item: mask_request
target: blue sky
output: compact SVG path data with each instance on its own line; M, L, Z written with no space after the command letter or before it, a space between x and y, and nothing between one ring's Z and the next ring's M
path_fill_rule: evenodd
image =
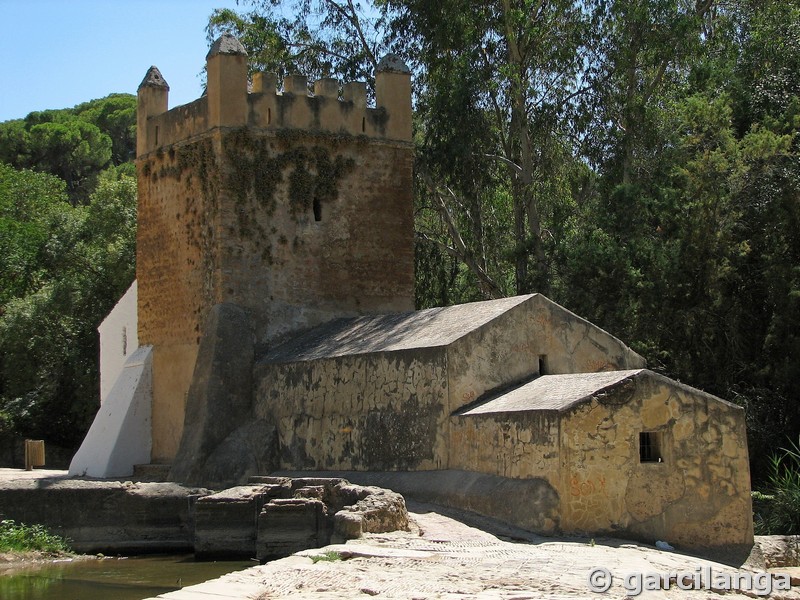
M35 110L66 108L116 92L135 93L148 68L153 64L159 68L170 86L170 107L190 102L202 94L200 75L208 48L205 29L208 17L215 8L237 8L236 0L0 0L0 121L23 117Z

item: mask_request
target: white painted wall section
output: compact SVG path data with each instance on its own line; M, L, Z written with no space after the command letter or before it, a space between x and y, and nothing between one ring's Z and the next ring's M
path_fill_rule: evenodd
M98 328L100 343L100 401L104 402L122 371L128 357L134 353L138 347L137 290L137 281L135 280Z
M135 464L150 464L152 443L151 427L152 383L152 346L142 346L130 355L110 393L102 404L81 446L73 458L69 470L70 475L102 478L130 476Z

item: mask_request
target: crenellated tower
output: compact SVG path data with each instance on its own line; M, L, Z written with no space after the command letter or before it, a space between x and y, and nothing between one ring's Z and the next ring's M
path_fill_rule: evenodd
M138 90L137 155L139 201L137 255L139 344L153 346L152 462L170 462L176 451L183 425L185 403L206 316L213 305L227 301L245 308L252 317L257 345L264 349L293 333L339 317L413 310L412 152L410 71L393 55L383 58L375 75L376 107L368 107L365 83L344 83L340 99L338 80L325 78L314 83L312 95L305 77L294 75L284 78L281 92L275 75L259 72L248 86L247 55L238 40L225 34L213 45L207 57L207 93L195 102L168 110L168 85L156 67L150 69Z

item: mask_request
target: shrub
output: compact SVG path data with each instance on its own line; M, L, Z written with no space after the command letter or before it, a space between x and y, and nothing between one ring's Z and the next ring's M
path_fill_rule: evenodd
M800 438L797 444L791 442L788 448L782 448L780 452L771 456L769 462L769 469L766 489L762 492L753 492L754 519L755 533L763 535L774 534L790 535L800 533Z
M37 551L52 554L70 554L71 550L66 539L49 533L42 525L27 525L10 520L1 520L0 525L0 552L24 552Z

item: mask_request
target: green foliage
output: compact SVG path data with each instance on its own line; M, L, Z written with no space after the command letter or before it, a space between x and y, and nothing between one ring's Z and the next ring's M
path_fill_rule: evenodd
M27 171L17 171L11 167L0 163L0 281L0 308L13 298L20 297L35 288L44 268L47 252L51 221L55 211L68 209L65 183L54 176Z
M136 132L136 98L128 94L112 94L104 98L78 105L73 110L79 118L93 124L111 140L111 161L113 165L120 165L131 161L135 158Z
M316 564L318 562L333 562L343 560L343 556L337 551L327 551L321 554L310 556L312 563Z
M763 492L753 492L755 534L760 535L794 535L800 533L800 445L792 442L788 448L782 448L779 453L771 454L768 475Z
M247 51L250 71L263 71L276 73L280 77L294 73L301 73L313 80L328 76L337 76L346 81L364 80L371 83L374 69L385 47L376 33L381 27L381 19L373 13L369 18L358 3L311 0L296 0L283 7L273 0L243 0L242 4L252 9L242 13L229 9L217 9L210 17L207 29L209 42L228 30L236 35Z
M41 552L52 555L72 554L67 539L51 534L41 525L27 525L10 520L1 520L0 525L0 552Z
M64 182L51 175L16 169L0 164L0 257L5 267L0 273L0 411L7 428L18 434L39 437L68 448L80 442L96 410L98 393L98 346L96 327L132 281L135 255L136 183L129 167L111 168L100 174L85 206L74 206L67 201Z
M543 292L625 340L657 370L742 404L747 410L749 445L756 481L766 473L774 432L800 433L800 199L800 0L626 0L535 2L516 0L492 2L393 0L365 4L365 11L348 12L349 2L302 3L296 19L282 21L271 0L247 2L255 11L244 15L218 13L208 29L212 33L232 22L261 68L324 74L320 57L341 51L329 41L350 38L351 57L370 81L368 49L393 48L414 68L416 172L415 203L417 307L429 307L533 291ZM350 15L349 27L368 20L366 45L353 28L343 37L326 18ZM321 19L309 19L311 6L320 9Z
M455 0L434 4L417 0L399 0L386 3L385 12L391 16L391 35L412 51L409 62L416 64L418 161L425 185L418 188L418 204L426 212L419 238L434 245L469 268L466 281L471 288L473 299L497 297L515 292L550 291L555 261L573 203L570 190L577 165L569 149L570 121L574 115L572 98L589 55L590 16L579 4L566 0L536 4L521 1L479 4Z
M105 98L85 103L71 109L51 110L30 113L26 118L0 123L0 161L19 169L31 169L52 174L66 182L70 200L74 204L85 202L100 172L109 166L121 164L132 159L135 148L136 98L131 95L115 94Z

